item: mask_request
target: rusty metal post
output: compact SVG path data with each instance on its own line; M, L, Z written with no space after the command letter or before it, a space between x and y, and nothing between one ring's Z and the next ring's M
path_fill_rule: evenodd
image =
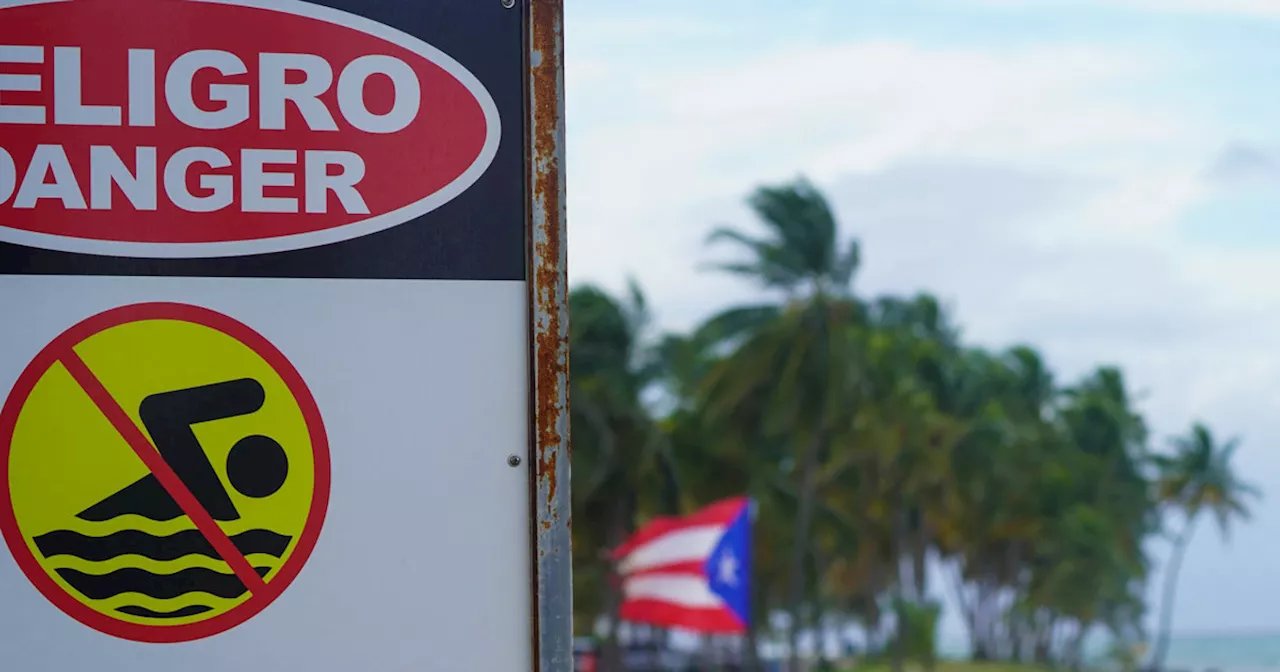
M564 158L565 149L563 0L527 0L528 51L528 125L530 299L533 328L531 337L533 450L533 509L536 570L533 578L535 593L535 670L542 672L571 672L573 668L573 629L570 478L568 308Z

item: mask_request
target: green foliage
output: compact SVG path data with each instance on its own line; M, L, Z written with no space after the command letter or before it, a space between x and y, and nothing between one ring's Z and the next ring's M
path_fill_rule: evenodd
M1179 510L1190 520L1206 512L1213 516L1223 537L1228 535L1232 521L1239 519L1247 520L1250 516L1248 501L1261 495L1256 487L1241 480L1237 475L1232 461L1239 446L1239 441L1234 439L1220 445L1208 427L1196 422L1186 436L1173 438L1173 455L1159 457L1157 464L1160 470L1158 484L1160 501Z
M1143 550L1162 529L1161 513L1179 512L1191 522L1207 511L1225 534L1232 520L1245 518L1254 489L1237 478L1231 460L1237 443L1219 444L1202 424L1175 441L1172 454L1151 454L1149 431L1120 369L1102 365L1076 381L1059 381L1036 349L1025 344L998 351L967 345L947 308L932 295L863 297L852 289L862 250L842 237L832 209L811 183L801 182L756 190L749 202L758 220L757 234L733 227L716 230L710 241L731 243L742 255L713 267L748 280L765 292L752 304L727 308L690 333L650 336L644 296L635 287L621 300L591 286L572 291L572 409L576 625L583 634L617 602L606 553L652 515L691 510L718 498L748 494L756 501L753 614L789 611L797 623L861 624L874 651L902 645L898 665L933 666L939 606L929 600L944 588L928 586L927 563L940 559L978 659L1081 667L1085 636L1103 629L1128 646L1146 639L1141 627L1150 563Z
M1240 443L1235 439L1219 444L1209 428L1200 423L1194 423L1187 435L1172 439L1173 454L1159 456L1156 460L1158 471L1156 486L1158 501L1176 514L1180 514L1185 522L1175 538L1164 590L1159 636L1153 654L1155 667L1161 667L1169 648L1173 606L1181 563L1195 526L1202 514L1208 513L1212 515L1223 538L1228 536L1231 524L1236 520L1247 520L1250 516L1249 501L1261 497L1258 488L1238 478L1232 461Z
M937 642L937 632L941 614L941 605L936 602L919 602L897 599L894 604L895 617L898 624L894 645L899 649L903 661L917 664L931 672L935 669L938 657Z

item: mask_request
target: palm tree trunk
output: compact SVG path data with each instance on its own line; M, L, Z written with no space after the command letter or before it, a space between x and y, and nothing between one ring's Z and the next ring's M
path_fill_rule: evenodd
M747 665L746 672L764 672L763 661L760 654L760 639L762 631L767 632L768 616L772 611L770 601L765 595L765 591L758 588L751 590L750 605L750 616L746 636L746 657Z
M600 667L601 672L622 672L623 666L622 653L618 635L621 600L620 589L610 587L607 602L608 623L605 639L601 648Z
M914 594L916 601L923 602L928 599L928 576L927 571L928 549L928 543L924 535L926 534L923 530L920 532L921 538L917 540L917 545L912 554L912 567Z
M1068 652L1069 660L1068 664L1070 672L1078 672L1083 668L1084 648L1084 643L1092 624L1081 622L1077 632L1068 645Z
M824 670L833 669L827 654L826 640L830 623L828 606L819 595L811 610L812 618L810 629L814 634L816 667L817 670ZM828 559L815 547L813 550L812 567L814 571L814 576L821 580L828 568Z
M861 618L866 636L866 645L865 656L879 656L882 648L880 643L881 633L881 616L874 599L867 599L862 608Z
M912 597L915 601L922 603L928 599L928 578L927 567L930 544L930 535L923 509L917 506L908 519L910 543L908 551L911 561Z
M1036 613L1036 630L1034 636L1033 652L1031 662L1039 667L1048 667L1052 658L1052 650L1053 634L1056 629L1057 617L1050 613Z
M608 579L606 606L608 617L608 630L602 647L600 668L601 672L623 672L623 657L618 635L620 611L622 600L622 586L611 564L607 573ZM607 539L609 549L616 548L630 532L631 507L627 497L623 497L620 501L614 503Z
M795 531L795 539L790 569L788 600L790 612L790 626L789 639L790 647L788 668L790 672L800 672L800 656L798 646L801 624L801 613L805 595L805 562L808 556L810 531L816 500L816 485L821 439L821 434L816 433L803 458L798 510Z
M900 508L893 513L892 536L890 544L895 573L893 591L896 612L895 631L890 660L890 672L902 672L905 666L907 655L907 639L909 635L909 625L906 621L906 605L907 597L904 585L905 579L904 565L907 528L906 512Z
M745 641L745 649L744 660L747 672L762 672L762 663L759 651L759 626L758 621L753 620L747 630Z
M1161 613L1156 645L1153 647L1152 668L1158 671L1163 669L1170 645L1174 603L1176 594L1178 577L1184 556L1194 529L1194 518L1190 518L1182 532L1175 540L1165 578L1161 603Z

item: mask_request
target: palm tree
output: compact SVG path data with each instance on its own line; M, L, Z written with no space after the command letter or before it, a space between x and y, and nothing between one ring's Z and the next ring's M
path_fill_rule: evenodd
M745 259L717 265L716 269L750 279L764 290L782 294L783 301L731 308L709 321L696 337L706 345L732 350L732 354L711 370L705 381L708 417L725 425L754 426L763 437L786 437L793 446L790 471L795 475L796 514L785 601L791 613L791 670L799 669L796 644L806 585L819 464L840 419L849 413L851 372L859 370L848 331L861 323L862 308L853 297L851 283L860 261L858 242L841 243L836 219L825 198L804 178L788 185L759 188L748 202L767 232L761 238L730 228L720 228L711 234L709 242L732 242L748 254ZM765 412L762 417L747 400L765 398Z
M1157 498L1165 505L1181 513L1186 521L1174 540L1163 591L1158 639L1153 651L1153 667L1158 670L1163 668L1170 644L1174 601L1181 564L1199 516L1207 511L1214 516L1220 533L1227 538L1233 519L1247 520L1250 515L1248 501L1261 495L1254 486L1239 479L1232 461L1240 443L1236 438L1221 444L1203 423L1195 423L1187 434L1172 441L1174 454L1158 458Z
M1157 666L1165 660L1178 570L1201 512L1211 512L1224 535L1233 521L1246 517L1254 488L1237 479L1230 462L1237 442L1219 444L1201 424L1174 442L1175 453L1153 461L1148 452L1148 431L1117 367L1099 367L1072 386L1060 387L1043 358L1029 346L994 352L966 346L938 301L927 294L860 301L851 285L860 260L858 244L841 242L836 221L822 194L804 180L755 191L748 201L762 226L759 233L718 229L708 242L731 242L746 255L715 268L754 281L767 299L721 312L692 333L667 336L651 346L645 337L648 312L638 288L620 299L588 286L571 292L575 624L586 630L603 615L615 622L618 594L606 553L648 515L694 509L714 499L747 492L759 507L753 533L753 627L779 608L791 612L791 670L798 669L797 636L802 625L860 621L874 650L894 645L894 668L908 661L904 644L920 645L909 657L928 663L930 620L902 617L927 611L926 558L943 560L978 658L1080 667L1086 635L1103 627L1125 643L1141 638L1149 564L1142 549L1159 530L1160 504L1184 514L1166 579ZM908 629L886 631L889 605ZM603 663L619 665L617 641L609 642Z
M664 510L663 494L668 493L673 470L667 437L643 403L643 394L653 382L655 368L641 337L649 319L644 296L633 284L627 301L623 302L592 286L577 287L570 293L571 325L571 420L574 439L573 500L575 571L575 606L580 629L590 629L595 616L607 615L609 626L602 669L621 669L616 638L616 616L620 598L606 551L620 544L633 529L638 515L644 510Z
M952 449L950 489L936 544L949 561L952 586L968 631L975 660L999 659L1009 648L999 629L1006 619L1001 593L1026 594L1026 568L1032 561L1031 553L1041 540L1045 521L1037 509L1051 472L1073 473L1060 467L1065 456L1048 418L1059 393L1038 352L1022 346L1001 354L972 349L959 353L940 372L935 394L942 408L962 423L964 432Z

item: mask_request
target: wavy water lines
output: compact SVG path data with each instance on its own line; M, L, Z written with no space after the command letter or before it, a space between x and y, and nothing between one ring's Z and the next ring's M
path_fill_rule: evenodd
M66 585L91 603L95 609L149 622L178 622L220 613L248 598L248 589L202 533L195 529L176 529L164 524L163 535L112 524L110 530L98 536L71 529L55 530L32 538L31 543L46 560L46 568ZM260 577L267 578L286 556L292 541L291 537L263 529L248 529L229 536L232 543Z
M236 598L244 595L247 589L234 573L223 573L200 567L181 570L172 574L156 574L139 568L123 568L103 575L89 574L71 569L60 569L56 572L75 589L90 599L99 600L127 593L135 593L156 599L165 600L196 592L208 594L226 599ZM271 569L259 567L254 569L260 576L265 576Z
M159 561L175 560L190 555L200 555L212 558L219 558L211 543L197 530L187 530L166 536L156 536L137 530L124 530L101 537L93 537L69 530L57 530L32 539L45 558L67 555L89 561L101 561L128 554L137 555ZM266 530L253 529L229 538L243 555L262 554L282 558L290 541L290 537Z

